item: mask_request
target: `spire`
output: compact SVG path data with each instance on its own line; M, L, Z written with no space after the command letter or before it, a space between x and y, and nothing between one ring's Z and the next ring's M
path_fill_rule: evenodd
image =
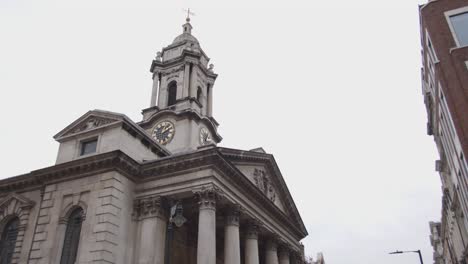
M182 34L181 34L174 39L173 43L178 43L187 41L199 47L199 43L197 39L191 33L193 28L191 24L190 23L190 16L196 15L194 13L189 10L191 9L185 9L183 10L187 12L186 21L186 23L181 27L183 27L183 31Z
M191 34L191 29L193 28L190 23L190 17L191 15L195 15L195 13L191 12L189 8L183 10L187 12L186 22L183 26L183 33L186 34Z

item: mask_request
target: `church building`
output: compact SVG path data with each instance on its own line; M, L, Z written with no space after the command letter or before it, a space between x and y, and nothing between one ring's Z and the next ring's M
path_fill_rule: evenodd
M79 264L83 263L114 264L305 264L304 249L300 241L307 236L307 231L273 155L267 153L261 148L246 150L218 147L222 139L217 129L219 124L213 116L213 108L216 74L208 56L202 49L199 42L192 34L192 26L188 17L180 35L169 45L158 52L150 67L153 81L150 107L142 110L142 121L135 122L123 114L100 110L90 110L54 136L59 145L56 164L21 175L0 180L0 264Z

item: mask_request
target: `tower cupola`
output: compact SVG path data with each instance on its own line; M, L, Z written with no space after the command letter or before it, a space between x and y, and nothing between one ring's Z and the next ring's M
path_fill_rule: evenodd
M187 16L186 23L182 25L183 30L182 34L178 35L171 44L160 51L152 62L150 70L152 74L153 84L150 107L143 110L143 116L142 127L151 129L147 132L153 133L155 127L151 127L163 119L167 121L165 125L172 125L174 129L166 128L163 132L174 131L171 135L174 139L159 140L164 145L172 152L194 149L202 145L215 144L221 141L221 137L217 133L218 124L212 115L213 111L213 88L217 76L214 72L214 65L209 63L210 59L202 49L198 40L192 34L193 28ZM187 126L182 129L182 125Z

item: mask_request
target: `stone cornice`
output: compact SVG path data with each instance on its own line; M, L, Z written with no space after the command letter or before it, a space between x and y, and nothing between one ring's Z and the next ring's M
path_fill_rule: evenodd
M139 175L139 164L120 150L110 152L96 155L68 162L45 168L33 171L27 174L0 180L0 191L3 192L21 190L27 190L37 188L45 184L50 184L65 181L76 178L79 178L95 174L114 170L121 173L130 179L135 180L135 176Z
M181 65L185 64L187 61L187 57L189 61L191 57L199 61L202 55L201 53L193 52L195 51L184 50L181 55L173 59L165 61L161 61L153 60L152 63L150 70L151 73L155 73L157 70L157 68L161 69L162 68L172 67L180 64ZM218 75L208 70L207 68L201 66L199 67L205 75L207 77L211 79L212 79L212 81L216 80L216 79Z
M266 196L259 192L256 186L231 163L225 159L224 154L218 148L214 146L187 153L177 154L170 156L143 163L139 163L134 160L119 150L92 156L33 171L31 173L5 179L0 181L0 192L7 192L30 189L39 188L44 185L56 183L97 174L110 171L117 171L134 182L142 182L170 176L171 174L201 167L212 167L218 171L222 177L234 184L238 190L243 190L254 201L260 203L270 217L292 232L295 237L304 238L307 234L306 230L299 227L297 221L293 220L269 200Z

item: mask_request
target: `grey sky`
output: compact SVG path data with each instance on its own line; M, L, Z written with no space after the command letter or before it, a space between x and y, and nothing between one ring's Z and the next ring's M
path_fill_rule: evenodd
M101 109L124 113L137 122L141 119L140 110L149 106L151 89L150 63L157 51L166 46L180 33L184 18L182 8L190 7L197 14L192 20L193 32L214 64L219 77L214 88L214 116L221 125L219 132L224 138L222 146L244 149L250 149L261 146L275 156L310 234L304 241L307 254L315 257L316 252L323 251L328 264L396 263L407 264L418 263L417 255L387 255L388 251L422 249L426 263L432 263L428 221L440 219L441 196L439 176L434 172L434 160L438 158L432 138L425 135L426 120L420 81L420 53L418 3L423 3L415 0L375 1L298 1L239 0L227 2L210 0L198 1L47 0L0 0L0 111L3 126L0 140L2 163L0 179L54 164L58 144L52 139L53 135L90 109Z

